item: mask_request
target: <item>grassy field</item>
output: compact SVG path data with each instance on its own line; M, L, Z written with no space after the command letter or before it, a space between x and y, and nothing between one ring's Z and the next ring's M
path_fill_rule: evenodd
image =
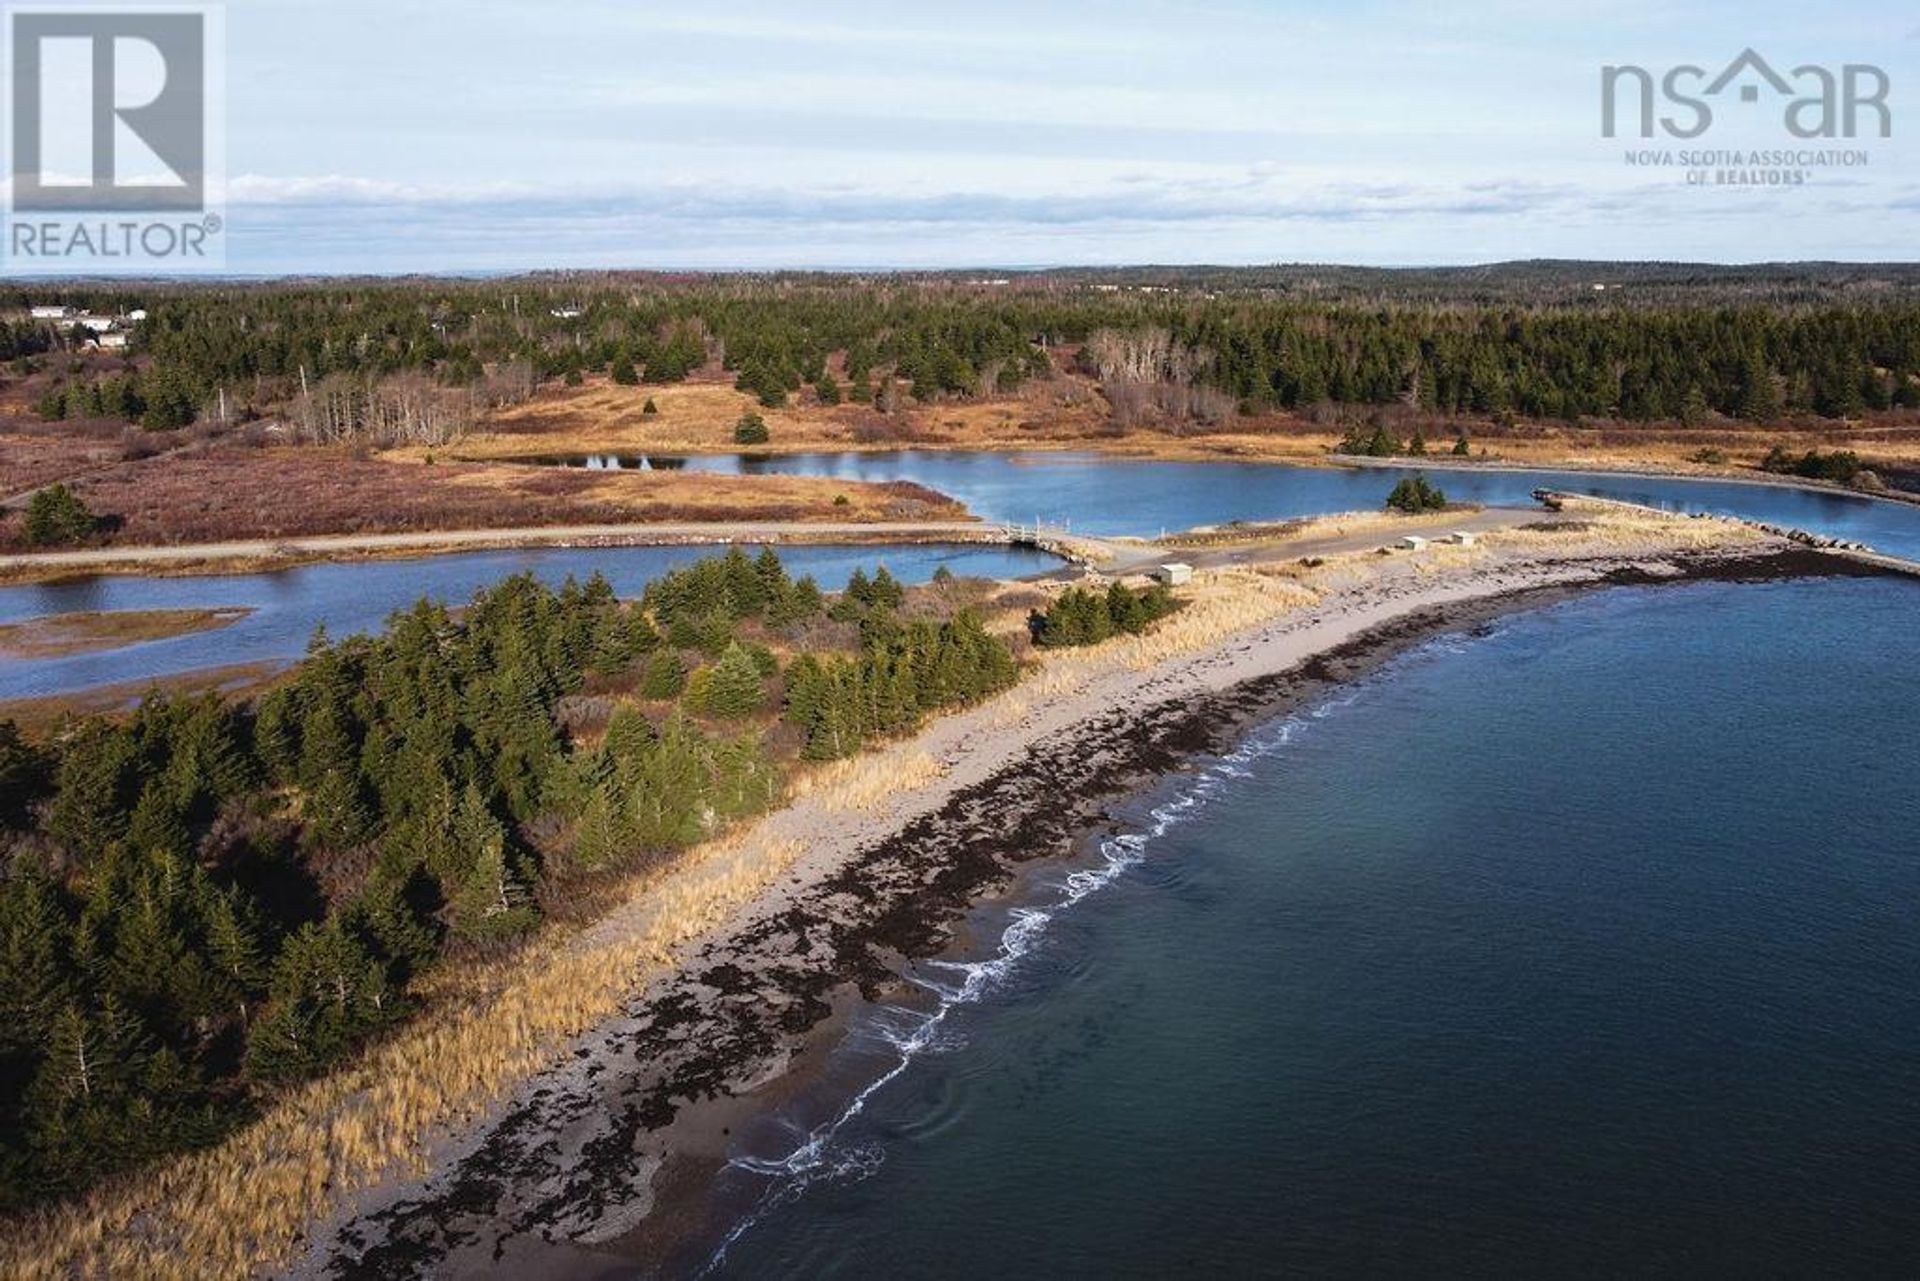
M117 433L97 437L77 432L27 429L32 425L17 420L7 425L10 429L0 433L0 497L11 497L48 483L118 461L122 455Z
M73 481L73 488L92 510L120 522L103 541L114 544L147 545L348 534L653 521L861 521L959 519L966 515L959 505L923 487L902 482L877 484L799 477L740 477L663 473L627 473L442 461L371 459L339 450L294 447L253 449L227 448L121 464ZM20 522L15 517L5 529L17 542Z
M892 449L912 447L1012 448L1090 443L1107 433L1105 404L1083 380L1061 377L1030 384L1016 396L911 406L890 414L850 402L827 408L810 396L771 410L727 381L711 379L661 386L620 386L599 378L576 388L549 388L527 402L495 413L484 432L462 441L452 452L461 458L494 458L603 451L666 454L734 452L733 428L744 413L759 413L770 429L769 451ZM657 412L643 412L650 399ZM424 451L403 451L414 458Z

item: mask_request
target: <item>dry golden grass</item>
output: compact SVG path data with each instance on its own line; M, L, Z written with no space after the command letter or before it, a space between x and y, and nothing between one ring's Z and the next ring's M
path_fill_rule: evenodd
M1861 424L1835 424L1821 427L1737 425L1718 430L1632 429L1624 440L1619 433L1544 425L1528 436L1474 439L1476 454L1484 447L1488 461L1546 468L1563 467L1614 470L1648 469L1709 476L1759 472L1759 463L1776 443L1791 451L1850 449L1875 458L1920 463L1920 440L1910 428L1882 428ZM1701 463L1697 457L1706 449L1718 450L1725 462Z
M1199 651L1286 612L1312 605L1321 594L1292 575L1247 567L1201 570L1183 593L1184 607L1138 636L1119 636L1098 645L1081 648L1036 651L1037 670L992 706L992 723L1000 727L1020 722L1033 710L1086 689L1094 680L1123 671L1141 671L1173 658Z
M889 415L861 405L821 406L806 392L779 408L766 408L727 382L706 379L661 386L624 387L600 378L579 387L546 389L528 402L499 411L477 432L446 453L465 459L502 459L534 455L604 452L665 455L734 452L733 428L743 413L757 413L766 421L771 438L764 451L877 450L916 447L990 449L1086 447L1098 439L1108 439L1104 402L1080 380L1062 378L1029 384L1014 394L983 400L909 406ZM650 398L658 411L651 416L642 411ZM396 451L395 456L414 457L423 450Z
M304 1231L354 1194L397 1172L424 1173L432 1137L477 1117L520 1082L548 1066L567 1042L621 1010L641 988L673 967L677 951L715 928L786 874L804 852L798 841L770 836L765 823L690 851L670 867L631 877L611 915L581 932L550 928L509 958L435 971L422 986L428 1012L350 1068L288 1094L252 1125L219 1146L134 1175L9 1229L0 1243L0 1275L30 1279L72 1276L227 1277L284 1266ZM1202 570L1183 609L1144 634L1081 650L1044 652L1028 678L975 713L983 726L1007 727L1095 681L1202 650L1287 612L1310 609L1329 591L1414 563L1416 574L1457 572L1496 556L1638 554L1758 538L1731 521L1672 518L1593 504L1573 530L1515 529L1488 534L1477 548L1437 546L1404 555L1344 554L1312 567L1288 564ZM828 810L866 812L947 772L921 745L910 740L805 774L793 792Z
M1570 554L1596 554L1642 550L1653 552L1671 548L1697 549L1715 545L1753 543L1765 535L1740 521L1725 518L1670 515L1596 499L1570 498L1563 502L1563 513L1579 517L1579 528L1561 531L1545 526L1491 531L1480 538L1483 545L1516 550L1564 549Z
M144 1171L40 1217L12 1225L0 1244L0 1275L26 1280L74 1275L155 1278L237 1277L283 1265L301 1232L343 1198L395 1171L426 1172L426 1142L438 1129L474 1118L512 1086L550 1063L558 1047L619 1011L639 987L671 965L675 949L711 929L784 872L801 853L797 843L758 839L751 832L696 849L667 871L635 878L627 894L647 910L571 938L552 930L508 959L439 971L424 989L432 1011L349 1068L301 1088L274 1104L261 1119L215 1148Z
M1187 459L1232 458L1300 462L1326 462L1342 431L1279 411L1235 420L1220 431L1185 425L1177 432L1144 428L1117 431L1109 421L1105 402L1091 382L1076 375L1059 374L991 399L913 404L884 417L861 405L820 406L805 392L786 407L768 410L724 381L710 380L656 387L623 387L598 379L581 387L545 389L531 401L502 411L454 451L461 457L496 458L544 452L704 453L733 451L732 427L743 412L759 412L768 422L775 451L920 447L962 449L1094 449L1115 454ZM1496 433L1467 422L1477 461L1527 466L1669 471L1701 475L1754 474L1762 457L1777 442L1794 451L1848 449L1876 458L1920 464L1920 431L1896 421L1808 425L1602 426L1527 423ZM1724 463L1702 464L1695 457L1710 447L1726 455ZM1427 462L1444 469L1452 460L1441 452ZM1448 428L1428 430L1429 439L1445 439ZM650 396L660 413L640 413Z
M917 789L946 774L946 768L910 740L873 753L821 765L797 776L789 790L794 798L811 798L828 810L872 812L891 796Z

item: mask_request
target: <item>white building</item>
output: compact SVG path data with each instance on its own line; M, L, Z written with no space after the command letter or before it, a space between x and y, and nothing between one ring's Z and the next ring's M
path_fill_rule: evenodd
M1454 544L1466 547L1473 547L1477 541L1477 535L1471 532L1463 531L1455 531L1449 537L1447 541Z
M77 323L95 334L104 334L116 328L119 322L114 318L83 314L77 318Z
M30 308L30 314L33 319L50 320L63 320L72 317L75 313L75 309L69 306L37 305Z
M1189 564L1177 562L1161 564L1151 571L1151 576L1156 580L1171 586L1183 585L1190 582L1193 575L1193 567Z
M1408 535L1401 539L1399 545L1406 550L1419 551L1427 547L1431 540L1425 537L1414 535Z

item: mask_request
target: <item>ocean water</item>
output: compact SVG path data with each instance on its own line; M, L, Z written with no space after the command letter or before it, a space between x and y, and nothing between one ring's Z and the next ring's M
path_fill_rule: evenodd
M1037 872L1013 906L981 910L974 961L916 966L925 999L859 1012L825 1082L740 1133L726 1189L735 1233L706 1272L725 1277L1152 1277L1170 1275L1910 1275L1920 1243L1920 697L1908 657L1920 632L1920 589L1909 581L1849 580L1618 590L1503 619L1480 635L1441 637L1325 703L1260 730L1231 759L1202 762L1126 809L1119 830L1071 867Z

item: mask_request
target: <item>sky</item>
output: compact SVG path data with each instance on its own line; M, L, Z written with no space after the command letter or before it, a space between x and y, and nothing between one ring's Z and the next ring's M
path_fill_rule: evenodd
M1920 8L1894 3L1785 4L1609 0L1294 3L1149 0L971 0L965 5L824 2L426 3L422 0L234 0L225 7L228 270L243 273L490 271L559 267L698 268L899 268L1316 261L1403 265L1550 257L1732 261L1913 258L1919 228ZM1800 142L1780 129L1781 102L1719 103L1713 128L1694 140L1601 137L1600 76L1604 64L1719 69L1749 46L1781 69L1872 62L1888 74L1894 136ZM1627 152L1758 147L1855 148L1866 164L1810 167L1793 187L1688 185L1686 164L1628 165Z

